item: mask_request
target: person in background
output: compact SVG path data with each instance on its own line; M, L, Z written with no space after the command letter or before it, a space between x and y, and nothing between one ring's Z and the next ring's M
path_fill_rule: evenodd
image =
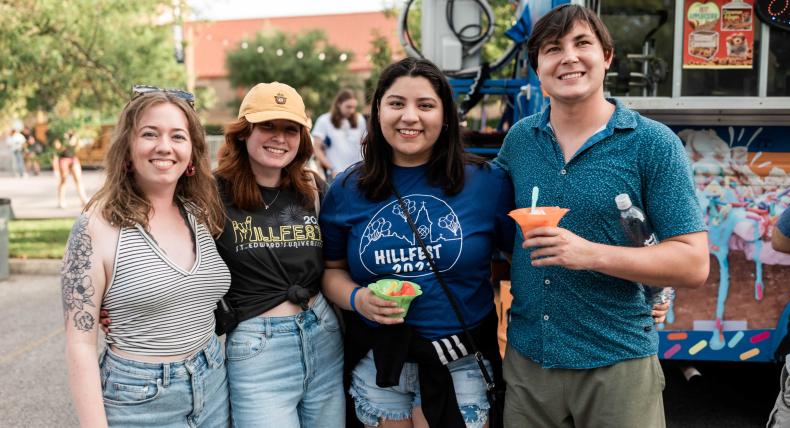
M14 174L20 177L26 177L27 175L25 168L23 153L26 140L25 136L17 129L12 129L10 136L6 140L7 145L10 147Z
M78 196L83 206L87 203L88 199L84 187L82 180L82 171L80 161L76 154L78 147L79 140L73 130L64 134L63 141L55 139L54 146L56 152L58 165L58 207L63 208L67 207L65 195L65 188L67 176L71 175L77 189Z
M561 5L542 17L534 26L527 47L530 62L550 99L550 107L513 125L495 162L510 173L515 189L517 207L530 207L533 187L540 188L540 205L569 208L559 227L544 227L531 230L514 250L512 261L512 303L504 370L508 393L505 402L505 425L509 427L596 426L631 427L664 427L665 423L662 395L664 376L657 357L658 337L641 284L696 288L706 281L709 269L708 243L701 211L695 195L689 162L679 138L667 127L625 108L619 101L604 98L603 83L615 49L607 29L595 12L579 5ZM635 205L646 212L660 242L650 247L633 247L622 227L614 197L626 192Z
M790 426L790 388L787 387L790 380L790 354L784 358L785 360L780 377L780 390L766 426L768 428L781 428ZM785 209L772 230L772 246L774 250L785 253L790 253L790 209Z
M229 427L230 421L227 376L221 342L214 333L216 304L230 286L231 276L211 237L221 231L223 214L215 182L211 176L203 128L192 106L193 95L182 91L165 90L138 92L136 85L133 98L120 115L105 162L107 179L76 221L69 238L61 272L62 299L66 334L66 356L71 392L82 427ZM101 307L113 314L113 327L106 335L107 347L97 361L98 316Z
M343 353L342 336L335 313L319 291L323 265L322 245L325 241L318 224L319 194L324 192L324 185L305 167L313 152L308 120L301 96L288 85L274 82L257 84L244 96L237 120L225 126L225 142L219 153L216 175L227 217L223 232L217 239L218 250L230 269L232 280L226 300L236 314L238 326L227 334L226 346L233 424L237 427L342 427L345 423L345 402L342 384Z
M23 152L26 170L36 176L40 175L41 166L40 165L39 156L44 152L44 147L42 143L36 139L34 135L31 132L27 137Z
M331 181L336 175L362 159L360 143L365 133L366 125L365 119L357 110L358 103L352 91L348 89L342 89L336 96L332 104L331 112L319 116L311 132L314 139L315 153L317 159L326 172L327 179Z

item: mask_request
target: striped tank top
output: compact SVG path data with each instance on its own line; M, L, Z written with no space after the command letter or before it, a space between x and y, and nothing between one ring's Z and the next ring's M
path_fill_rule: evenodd
M212 237L204 226L198 223L192 215L188 214L189 223L195 233L195 261L191 270L187 271L172 262L140 224L132 228L122 228L120 232L112 277L103 301L103 307L108 310L112 320L111 331L107 334L106 341L121 350L147 356L165 356L191 353L201 348L214 333L215 319L213 312L217 302L227 291L231 282L229 270L219 255Z

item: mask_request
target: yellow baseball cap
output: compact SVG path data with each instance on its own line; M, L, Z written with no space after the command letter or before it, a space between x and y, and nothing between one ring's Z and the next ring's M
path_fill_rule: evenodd
M245 96L240 107L238 118L244 117L249 123L256 123L278 119L290 120L304 126L309 130L312 126L305 112L305 107L302 97L289 85L277 82L270 83L260 83L253 87Z

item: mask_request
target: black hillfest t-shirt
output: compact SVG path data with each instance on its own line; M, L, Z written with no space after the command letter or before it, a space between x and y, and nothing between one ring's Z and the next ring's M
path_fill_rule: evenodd
M288 299L297 304L304 303L319 292L321 275L323 271L322 236L314 207L305 208L295 192L289 189L268 188L259 186L263 199L270 207L261 207L254 211L242 211L234 205L226 181L219 179L220 192L228 217L221 235L216 241L217 249L231 271L231 285L226 297L229 303L236 311L240 322L258 315L277 306Z

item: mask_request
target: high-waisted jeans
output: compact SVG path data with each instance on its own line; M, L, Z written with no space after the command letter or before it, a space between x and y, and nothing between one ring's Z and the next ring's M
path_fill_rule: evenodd
M343 361L342 337L337 318L329 304L320 293L311 308L294 316L278 317L257 317L241 322L229 335L226 345L233 427L269 427L282 428L343 427L345 423L345 403L342 383Z
M105 411L110 427L212 427L229 427L230 421L229 396L226 371L221 344L216 336L212 335L205 347L190 357L182 361L169 363L148 363L126 359L108 349L102 356L100 362L100 371Z

